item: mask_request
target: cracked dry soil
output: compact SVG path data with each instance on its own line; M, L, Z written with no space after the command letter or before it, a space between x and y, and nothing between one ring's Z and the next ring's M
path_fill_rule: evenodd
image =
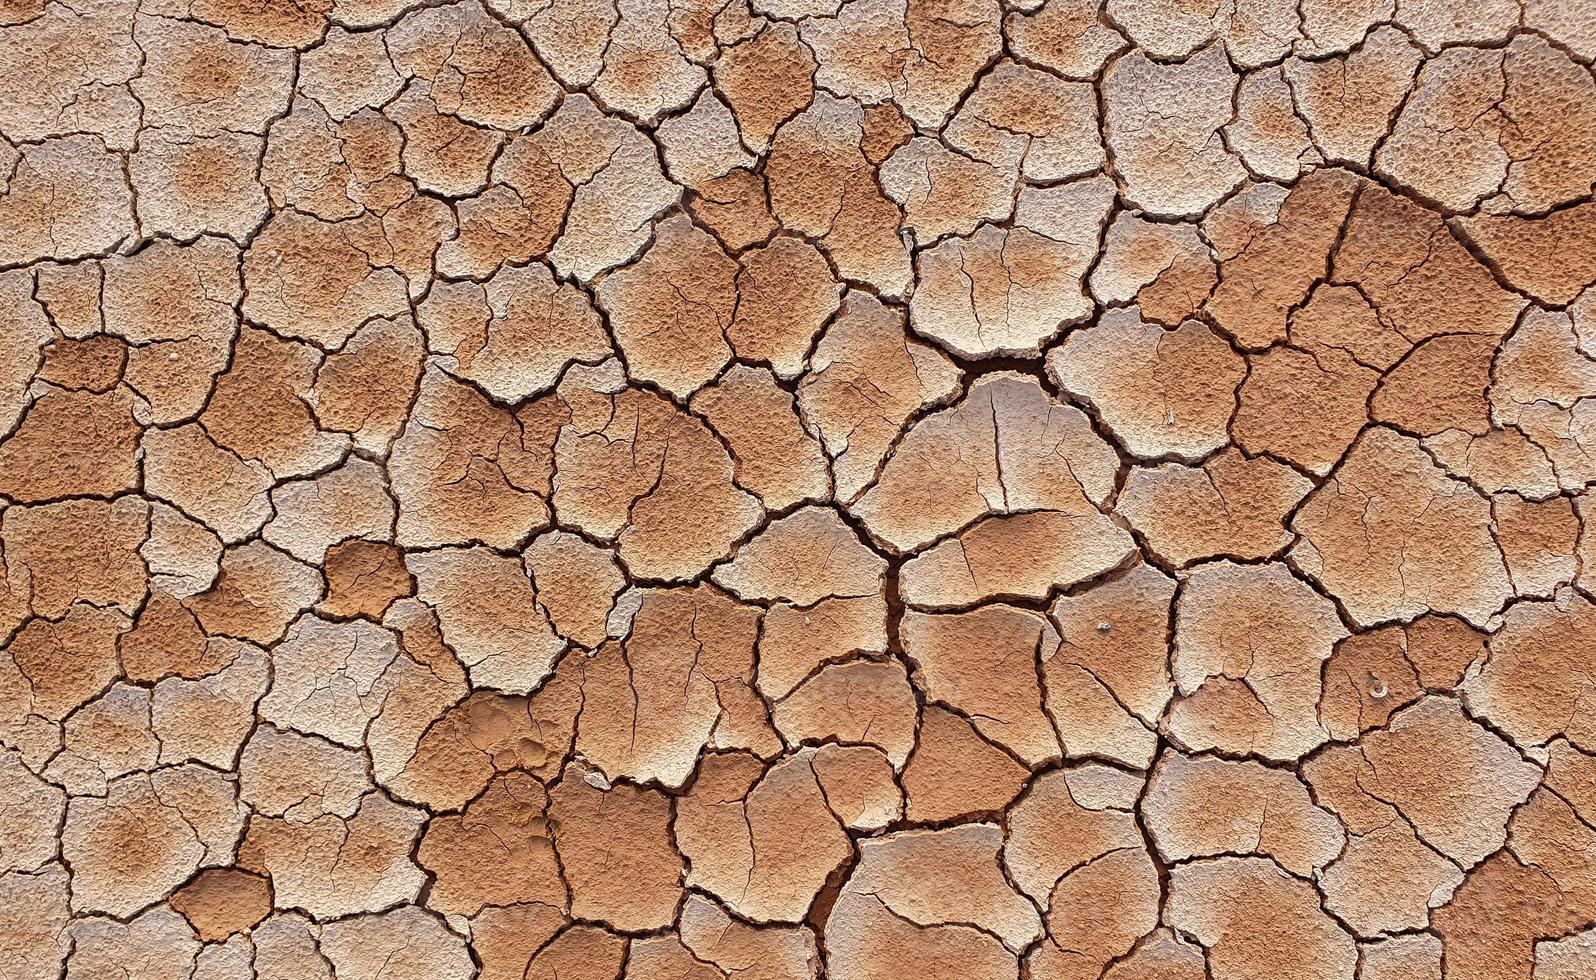
M1526 0L0 0L0 977L19 980L1580 980L1596 977L1596 570L1596 3Z

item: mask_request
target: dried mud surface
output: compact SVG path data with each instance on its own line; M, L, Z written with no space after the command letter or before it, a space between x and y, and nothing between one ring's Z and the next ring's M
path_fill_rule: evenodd
M1587 980L1596 974L1596 539L1596 4L1529 0L0 0L0 978L27 980Z

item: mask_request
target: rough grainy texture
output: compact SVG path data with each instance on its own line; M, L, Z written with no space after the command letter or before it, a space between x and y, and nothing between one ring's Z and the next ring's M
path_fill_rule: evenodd
M0 978L18 980L1586 980L1596 974L1596 366L1596 4L1574 0L0 0Z

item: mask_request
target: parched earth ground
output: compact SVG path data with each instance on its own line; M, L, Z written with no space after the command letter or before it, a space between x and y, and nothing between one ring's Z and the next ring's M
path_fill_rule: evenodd
M1572 0L246 0L0 0L0 978L23 980L1589 980L1596 973L1596 349L1596 5Z

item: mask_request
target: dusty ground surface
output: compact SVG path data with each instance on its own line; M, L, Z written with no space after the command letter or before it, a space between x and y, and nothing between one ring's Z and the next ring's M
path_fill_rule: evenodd
M1596 483L1596 5L1552 0L785 0L0 0L0 977L65 980L1587 980L1596 974L1596 650L1590 487Z

